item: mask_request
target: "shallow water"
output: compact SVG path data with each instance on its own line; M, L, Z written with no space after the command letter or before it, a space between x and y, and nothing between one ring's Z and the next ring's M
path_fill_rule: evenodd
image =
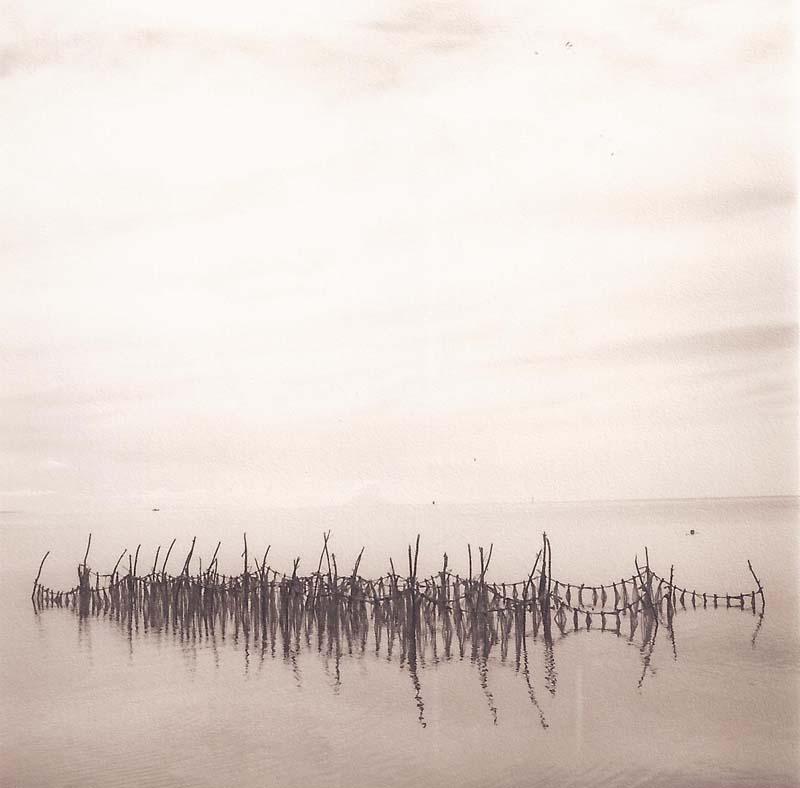
M3 591L1 673L2 698L1 784L20 786L418 785L780 786L800 784L797 499L730 500L405 507L366 503L324 510L218 512L187 509L157 512L5 513L2 517ZM382 574L391 554L399 568L406 544L421 532L420 573L435 572L445 549L455 570L466 571L466 543L495 542L490 580L515 581L528 575L544 528L553 543L553 575L594 585L631 574L634 554L648 546L652 566L662 575L674 564L677 584L713 592L747 590L753 585L745 562L749 557L766 588L767 608L753 645L758 616L736 609L679 610L675 623L675 650L667 637L659 638L643 682L641 641L594 629L556 637L551 656L540 639L526 639L530 686L513 658L494 648L485 666L466 657L422 654L414 677L396 653L344 644L341 655L242 637L204 638L151 630L130 631L107 617L80 620L75 612L50 608L35 616L27 597L43 550L52 549L41 580L51 587L72 587L89 529L94 535L89 564L108 572L123 546L143 545L141 562L176 535L175 572L194 533L204 561L222 538L221 570L240 571L241 531L255 553L272 541L271 564L291 569L291 558L301 554L308 572L316 568L322 529L333 528L333 551L347 569L363 543L366 547L361 574Z

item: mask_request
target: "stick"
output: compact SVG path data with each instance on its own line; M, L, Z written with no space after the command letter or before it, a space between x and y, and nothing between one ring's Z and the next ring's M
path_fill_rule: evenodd
M218 543L208 567L207 573L211 573L212 570L215 564L218 552L221 545L221 541L218 541Z
M760 594L762 599L762 609L765 604L765 598L764 591L759 579L753 569L750 561L748 558L748 567L756 583Z
M164 574L167 563L176 540L174 537L168 550L162 566L162 574Z
M550 573L550 545L546 533L543 532L543 571L540 577L539 590L539 602L542 620L545 641L548 645L552 643L551 634L550 609L550 584L551 580Z
M330 529L327 533L323 532L323 548L320 554L317 571L314 577L314 584L310 600L311 604L315 604L317 599L318 589L321 573L322 561L326 554L327 550L327 544L330 533ZM266 561L266 552L263 560Z
M547 560L548 590L548 596L549 596L552 583L552 551L550 541L545 532L544 536L547 546Z
M192 544L190 550L188 554L182 571L182 575L187 575L189 570L189 566L195 545L196 537L193 537Z
M358 556L353 569L352 576L352 581L354 584L357 574L358 570L363 554L365 547L362 546L362 548Z
M537 555L526 585L530 585L532 587L533 576L534 576L540 558L542 553L541 548L537 553Z
M117 561L111 574L112 582L115 575L117 569L122 559L128 550L125 548L117 560Z
M157 566L157 563L160 551L160 545L158 545L157 550L154 561L153 567L151 573L151 575L155 575L156 570Z
M332 577L331 563L330 552L328 549L328 538L326 537L324 541L324 551L326 559L328 571L329 584L331 583ZM330 530L327 535L330 536Z
M88 558L89 551L91 544L92 533L89 534L88 542L85 554L82 565L83 565L84 569L86 568L86 562Z
M330 529L327 533L323 533L323 548L321 552L318 564L317 574L319 575L321 571L322 563L327 551L327 544L330 534Z
M31 597L33 601L36 592L39 579L40 578L43 566L46 560L49 555L50 551L48 550L45 554L41 562L33 585L33 589Z
M263 580L263 572L266 571L266 562L268 555L269 552L271 548L271 545L268 545L267 549L265 551L262 561L262 582Z

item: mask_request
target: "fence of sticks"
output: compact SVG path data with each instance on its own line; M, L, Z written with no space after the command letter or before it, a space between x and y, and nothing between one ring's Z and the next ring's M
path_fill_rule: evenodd
M765 601L763 585L747 561L756 588L740 593L712 593L681 587L674 582L674 566L667 577L653 571L646 547L642 565L636 556L632 575L595 587L554 578L550 541L545 533L528 578L512 583L491 583L486 580L494 547L478 548L474 567L472 547L468 545L469 567L465 577L451 571L446 553L439 573L426 577L418 577L419 537L408 548L407 575L398 572L390 558L390 572L373 580L359 575L363 547L349 574L340 574L334 553L329 550L330 531L324 535L317 570L304 576L298 572L300 559L295 559L291 574L283 573L267 565L270 549L251 562L245 533L242 574L232 576L218 573L219 543L206 569L190 574L195 545L194 538L179 575L168 574L166 568L176 540L172 541L159 567L160 546L148 574L138 574L140 547L128 558L127 573L119 572L126 550L107 575L90 570L91 533L83 560L77 567L78 585L66 591L54 591L39 582L49 550L39 566L31 597L35 612L47 607L70 608L82 617L108 615L135 627L166 628L201 637L228 630L274 641L278 631L286 649L315 635L321 649L323 641L357 643L364 649L371 631L378 652L385 634L389 654L398 640L402 658L416 660L418 644L436 646L439 636L449 658L455 636L458 652L463 658L469 645L472 656L486 658L497 644L505 660L512 637L518 662L528 636L553 643L554 629L562 635L595 628L633 639L638 629L644 648L654 645L659 626L666 626L674 645L673 617L679 609L717 607L746 609L763 616Z

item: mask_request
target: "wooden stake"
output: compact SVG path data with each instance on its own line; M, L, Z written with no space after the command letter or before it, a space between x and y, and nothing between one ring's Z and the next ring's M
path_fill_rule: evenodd
M45 562L50 553L49 549L45 554L40 564L36 577L34 581L31 597L32 601L34 599L37 589L39 579L41 575L42 569Z
M165 574L165 571L167 563L176 540L174 537L168 550L162 566L162 574Z

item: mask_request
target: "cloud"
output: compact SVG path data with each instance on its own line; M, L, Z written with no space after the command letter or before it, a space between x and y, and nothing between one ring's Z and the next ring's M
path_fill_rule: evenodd
M720 184L695 185L692 190L665 189L660 191L647 189L607 196L593 195L594 208L607 218L624 216L626 220L657 222L661 225L668 223L692 224L735 219L757 212L792 208L796 199L795 189L782 178L776 180L774 175L761 181L753 180L757 175L747 173L747 185L726 183Z
M468 48L480 43L488 37L493 30L479 18L476 10L461 2L455 3L428 2L417 4L409 8L404 9L397 15L370 22L365 25L367 29L381 35L388 44L408 46L415 49L424 49L436 51Z
M542 354L526 358L523 363L536 365L557 362L619 362L633 364L692 358L707 359L720 356L741 353L765 354L774 351L796 350L798 342L798 325L786 323L767 324L731 327L708 331L637 338L594 346L578 351L568 351L561 354Z
M42 464L44 468L49 469L63 469L71 467L69 464L52 458L47 458Z
M270 38L221 32L185 31L144 27L121 31L90 31L67 35L43 35L20 39L0 49L0 77L9 77L18 72L31 72L51 66L65 66L96 70L119 68L152 58L156 54L178 54L208 61L231 55L240 55L270 64L279 58L289 60L293 48Z
M419 3L392 16L352 26L345 35L334 36L335 26L327 30L301 29L259 35L221 29L211 31L187 27L163 27L132 25L110 30L88 28L77 32L54 32L43 28L37 35L19 36L0 46L0 78L34 72L49 67L81 69L98 72L119 69L161 57L167 67L175 65L175 59L193 59L195 63L212 67L233 57L271 68L289 69L295 79L307 80L310 76L325 81L333 75L357 82L367 76L367 83L395 83L400 72L419 54L465 49L481 44L494 30L462 3Z
M0 497L23 497L21 498L48 496L57 494L55 490L23 489L17 489L15 490L0 490Z

